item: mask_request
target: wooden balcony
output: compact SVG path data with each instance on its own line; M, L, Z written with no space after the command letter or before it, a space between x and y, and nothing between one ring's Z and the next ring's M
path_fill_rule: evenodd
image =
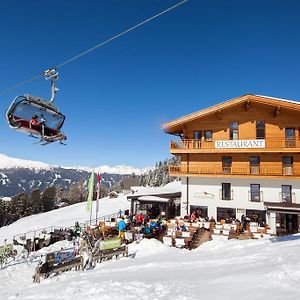
M271 178L300 178L300 168L298 167L256 167L254 170L253 167L222 167L216 166L212 163L211 167L201 166L201 164L179 165L169 165L169 176L183 176L222 177L248 177Z
M300 152L300 140L296 139L288 139L275 137L273 138L269 138L257 140L253 139L233 140L213 140L209 141L190 139L186 139L177 142L173 141L170 142L170 152L175 154L176 153L232 153L239 152L237 153L258 152Z

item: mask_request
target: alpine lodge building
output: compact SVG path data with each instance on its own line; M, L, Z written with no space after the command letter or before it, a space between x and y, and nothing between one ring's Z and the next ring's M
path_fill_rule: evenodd
M221 219L234 218L241 220L242 216L247 216L254 222L260 221L266 224L270 229L270 233L281 235L299 232L300 228L300 102L270 97L247 94L188 115L164 124L163 128L166 133L176 136L175 140L170 142L170 152L178 157L178 164L169 166L169 175L181 178L182 186L181 195L181 216L189 215L193 211L199 211L201 217L214 218L218 223Z

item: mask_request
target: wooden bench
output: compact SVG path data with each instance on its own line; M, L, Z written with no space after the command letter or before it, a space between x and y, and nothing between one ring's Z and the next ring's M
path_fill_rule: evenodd
M66 271L69 271L73 269L78 270L83 270L83 257L76 255L75 249L71 248L72 249L66 249L64 250L51 252L46 254L44 263L42 260L36 268L35 273L33 277L33 282L39 283L41 277L48 278L51 274L55 274Z

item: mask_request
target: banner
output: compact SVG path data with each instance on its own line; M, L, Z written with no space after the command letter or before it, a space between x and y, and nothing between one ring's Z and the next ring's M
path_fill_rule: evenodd
M94 170L93 170L91 175L89 179L88 186L88 195L87 199L86 208L87 211L91 211L92 207L93 198L94 188Z

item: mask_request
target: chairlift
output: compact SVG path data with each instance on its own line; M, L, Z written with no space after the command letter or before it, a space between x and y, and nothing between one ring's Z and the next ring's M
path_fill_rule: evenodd
M22 96L17 96L13 101L6 113L7 121L10 127L17 131L29 134L32 137L39 138L38 144L45 145L56 142L63 144L67 137L61 130L64 123L65 117L53 103L55 98L55 95L58 90L55 85L55 81L58 79L58 75L55 69L51 69L44 72L44 77L51 80L51 85L52 93L51 98L49 101L33 95L26 94Z

